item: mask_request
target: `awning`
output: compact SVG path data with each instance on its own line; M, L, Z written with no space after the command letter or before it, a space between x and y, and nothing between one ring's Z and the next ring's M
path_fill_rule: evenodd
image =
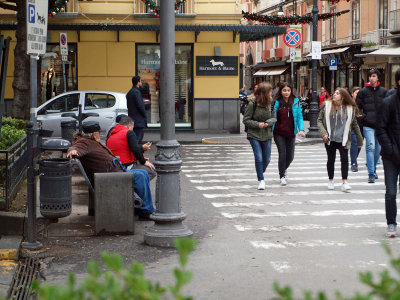
M257 77L262 76L273 76L280 75L286 71L288 67L281 67L277 68L267 68L261 69L252 75Z
M400 56L400 45L399 45L396 47L392 46L379 49L369 53L366 55L375 55L380 56L378 55L391 56Z
M342 47L344 48L339 48L326 50L321 52L321 55L326 55L330 54L341 53L346 51L351 47ZM311 57L312 55L312 53L311 53L306 56L307 57Z

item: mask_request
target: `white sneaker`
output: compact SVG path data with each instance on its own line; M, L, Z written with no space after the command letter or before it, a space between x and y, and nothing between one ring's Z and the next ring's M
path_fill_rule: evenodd
M396 237L396 232L397 226L394 224L389 224L387 228L387 231L386 236L392 238Z
M344 192L349 192L351 189L351 187L348 182L344 182L341 187L341 190Z
M334 185L334 181L328 181L328 189L330 190L334 190L335 186Z
M285 177L286 182L288 182L288 177L287 170L286 168L284 175L284 179Z
M280 185L282 186L286 186L287 185L287 181L285 177L282 177L280 180Z
M263 180L259 181L258 191L259 190L265 190L265 182L266 181Z

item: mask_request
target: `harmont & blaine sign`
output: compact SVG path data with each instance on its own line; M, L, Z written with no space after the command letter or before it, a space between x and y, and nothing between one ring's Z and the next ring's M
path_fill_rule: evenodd
M212 56L196 56L196 76L238 76L238 56L222 56L218 57Z

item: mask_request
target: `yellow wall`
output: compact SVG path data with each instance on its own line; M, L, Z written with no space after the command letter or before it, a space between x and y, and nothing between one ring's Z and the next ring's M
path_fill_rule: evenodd
M239 74L236 76L196 76L196 72L194 70L194 98L237 98L239 87ZM214 56L214 46L220 46L222 56L239 56L239 38L237 38L235 43L233 43L233 38L232 33L210 32L201 32L198 38L198 43L194 44L194 68L196 68L196 56ZM201 35L204 40L208 39L215 42L200 42Z

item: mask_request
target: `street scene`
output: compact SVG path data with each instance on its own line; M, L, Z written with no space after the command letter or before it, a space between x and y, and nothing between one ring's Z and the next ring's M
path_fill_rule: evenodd
M397 199L400 189L400 2L396 0L109 0L32 0L26 1L0 0L0 299L286 299L360 299L358 293L368 299L400 299L400 283L396 276L400 266L400 251L397 227Z

